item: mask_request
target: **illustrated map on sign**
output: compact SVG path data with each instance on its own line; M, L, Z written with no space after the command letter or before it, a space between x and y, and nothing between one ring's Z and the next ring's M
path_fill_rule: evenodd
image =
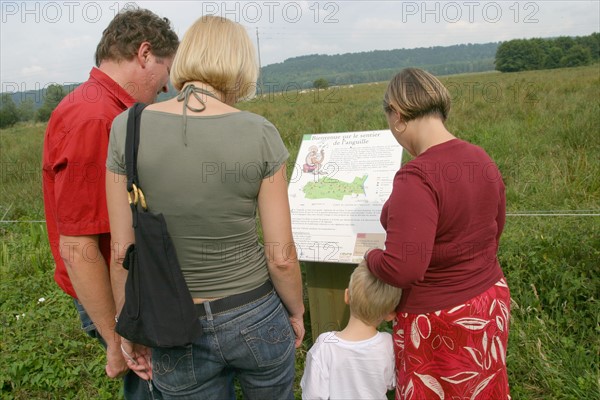
M321 177L317 182L309 182L304 186L303 191L306 198L311 200L318 199L326 199L343 200L344 196L361 195L366 195L364 185L369 175L365 175L361 177L357 177L351 182L347 182L332 178L326 177Z

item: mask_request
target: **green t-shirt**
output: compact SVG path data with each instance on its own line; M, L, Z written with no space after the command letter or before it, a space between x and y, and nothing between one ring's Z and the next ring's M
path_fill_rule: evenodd
M246 291L257 287L269 278L263 247L258 240L256 220L257 198L261 182L278 171L289 155L276 128L263 117L245 111L213 116L187 116L187 146L183 144L183 116L159 111L145 110L141 116L140 142L138 154L138 173L140 185L145 195L150 211L164 215L186 281L193 297L206 298L221 297ZM114 173L125 175L125 147L127 111L116 117L112 125L106 167Z

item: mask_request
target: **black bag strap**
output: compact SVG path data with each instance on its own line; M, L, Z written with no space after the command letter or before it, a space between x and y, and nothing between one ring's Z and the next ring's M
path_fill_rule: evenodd
M146 209L145 199L142 198L143 194L139 186L139 181L137 171L137 158L140 139L140 120L142 111L148 105L141 103L136 103L130 108L128 116L125 149L125 159L127 178L127 188L132 216L133 227L136 228L138 223L138 209L137 207L138 201L142 202L142 209Z
M139 181L137 171L137 159L140 136L140 121L141 113L148 104L140 103L135 103L129 110L127 124L127 130L125 146L125 158L127 177L127 191L132 193L134 184L139 188Z

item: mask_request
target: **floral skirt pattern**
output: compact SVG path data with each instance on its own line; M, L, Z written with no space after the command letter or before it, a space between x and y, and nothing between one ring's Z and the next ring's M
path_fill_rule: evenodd
M510 293L504 277L485 292L456 307L423 314L398 313L394 322L393 334L396 358L397 379L396 400L419 400L426 399L459 400L468 399L473 400L510 399L506 365L506 352L508 339L510 312Z

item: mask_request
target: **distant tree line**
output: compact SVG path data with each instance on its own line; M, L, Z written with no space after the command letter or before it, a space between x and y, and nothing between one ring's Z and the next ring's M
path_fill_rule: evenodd
M313 88L316 79L324 79L331 85L340 85L384 81L388 80L403 68L408 67L420 67L438 75L474 72L490 71L494 70L494 59L499 43L487 43L485 44L467 44L410 49L378 50L356 53L349 53L333 55L324 55L314 54L291 58L279 63L268 65L261 69L261 80L263 84L259 91L266 92Z
M61 100L66 96L67 92L63 86L56 84L51 84L45 91L44 100L41 106L36 111L34 100L30 98L26 98L21 101L17 107L14 101L11 93L3 93L0 97L0 128L7 128L21 121L34 121L44 122L48 121L52 112Z
M329 85L344 85L388 81L404 67L398 68L391 68L363 71L324 74L318 79L323 79L327 81ZM445 64L415 64L415 66L426 70L435 75L447 75L465 73L492 71L494 70L494 58L489 58L484 60L457 62ZM264 90L293 90L299 88L304 89L314 87L314 81L299 79L292 79L290 76L290 80L286 82L270 81L264 81Z
M503 72L512 72L543 69L548 69L581 66L600 61L600 33L594 33L588 36L574 37L559 37L552 39L543 39L539 38L510 40L499 45L496 53L495 64L497 70Z

